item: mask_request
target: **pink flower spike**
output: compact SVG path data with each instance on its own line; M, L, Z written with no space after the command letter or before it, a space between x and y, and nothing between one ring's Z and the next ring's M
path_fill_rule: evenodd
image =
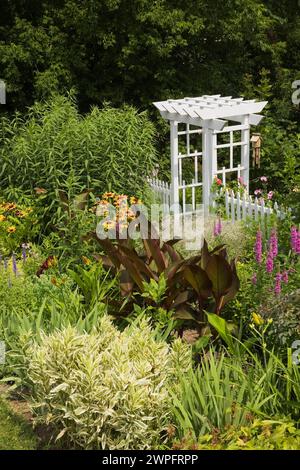
M218 230L218 221L215 220L214 222L214 226L213 233L214 237L217 237L219 235Z
M273 258L271 251L269 251L267 256L266 265L266 270L268 274L270 274L272 273L274 269L274 265Z
M258 229L256 236L256 240L254 249L255 253L255 258L258 264L259 262L259 265L262 261L262 232L259 230Z
M271 232L271 234L269 242L270 254L272 255L273 259L277 257L278 253L278 242L277 233L275 228L273 228Z
M221 218L219 218L218 221L217 227L218 235L221 235L222 231L222 225Z
M280 272L279 271L276 275L275 282L275 286L274 291L276 295L279 295L281 292L281 284L282 276Z
M291 229L291 247L293 252L296 253L297 253L298 244L298 240L299 236L297 228L294 226L292 226Z
M282 281L286 284L288 284L289 278L288 273L289 272L285 270L282 275Z

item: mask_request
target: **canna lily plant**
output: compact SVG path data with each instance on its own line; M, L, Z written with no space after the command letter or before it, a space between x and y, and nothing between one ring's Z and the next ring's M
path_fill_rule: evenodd
M138 297L153 305L154 300L145 295L147 283L154 282L158 283L163 276L165 279L165 293L161 298L159 304L154 306L161 307L168 311L173 311L175 318L202 322L205 318L205 311L212 312L219 316L225 304L235 296L239 288L239 282L234 261L228 262L225 246L221 245L210 251L205 240L200 254L186 259L182 257L174 247L178 240L173 240L161 243L158 237L153 238L154 228L148 221L148 237L143 238L143 254L138 253L128 240L118 239L113 241L109 239L98 239L96 234L91 234L99 243L106 255L95 255L96 259L102 262L104 266L119 274L121 294L123 298L119 314L127 314L132 307L132 303L137 301Z

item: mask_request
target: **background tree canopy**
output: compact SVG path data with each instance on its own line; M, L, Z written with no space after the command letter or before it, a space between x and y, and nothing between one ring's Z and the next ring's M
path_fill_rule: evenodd
M147 108L152 101L173 96L209 93L239 94L259 83L263 68L269 72L271 96L284 103L283 109L286 116L291 110L291 82L300 76L300 7L297 0L213 0L158 0L151 2L147 0L28 0L2 0L0 26L0 76L6 81L9 95L8 106L19 109L32 104L33 100L48 97L54 90L59 92L73 88L77 90L81 108L86 109L92 104L100 104L106 99L116 106L124 102Z
M6 81L8 95L6 107L1 106L0 112L11 114L14 110L23 111L37 100L49 99L53 93L64 94L71 89L76 93L80 112L87 113L92 105L101 106L106 101L116 108L126 103L135 106L140 110L149 110L157 121L158 117L151 104L154 100L214 93L252 98L268 99L270 104L263 126L265 159L263 169L283 194L294 187L299 174L299 140L296 130L300 120L299 108L292 103L292 82L300 78L300 8L298 0L156 0L152 2L145 0L2 0L0 23L0 77ZM160 123L160 155L167 153L164 129ZM291 181L287 187L286 178L295 167Z

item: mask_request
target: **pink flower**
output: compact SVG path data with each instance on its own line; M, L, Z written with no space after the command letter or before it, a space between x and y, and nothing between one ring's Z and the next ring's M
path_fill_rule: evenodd
M278 254L278 241L276 229L272 229L272 230L269 242L270 253L272 256L274 260Z
M213 235L216 237L217 237L219 233L218 232L218 223L216 220L214 223Z
M281 284L282 276L280 272L279 271L276 275L275 282L275 286L274 291L276 295L279 295L281 292Z
M274 192L273 191L269 191L267 195L268 200L271 200L273 198L274 194Z
M274 265L273 258L271 251L269 251L267 256L266 265L266 269L267 273L271 274L272 273L274 269Z
M220 218L214 222L214 230L213 232L215 237L219 235L221 235L222 229L222 225L221 218Z
M296 253L297 253L298 246L298 242L299 234L297 228L294 226L292 226L291 229L291 247L293 252Z
M254 249L255 253L255 257L257 262L260 263L262 262L262 232L259 230L258 229L256 236L256 240Z
M288 284L289 278L288 271L284 271L282 275L282 281L286 284Z
M262 190L260 189L256 189L254 192L254 193L256 196L261 194L262 192Z
M260 181L266 183L268 180L266 176L262 176L260 179Z

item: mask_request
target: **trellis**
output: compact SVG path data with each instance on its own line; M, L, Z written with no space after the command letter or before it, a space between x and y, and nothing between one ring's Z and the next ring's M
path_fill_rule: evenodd
M255 113L261 112L266 105L266 101L258 102L241 98L223 97L219 95L204 95L197 98L188 98L163 101L154 103L163 118L169 121L170 125L171 155L171 172L170 201L174 211L186 213L187 197L193 213L196 209L199 198L196 193L202 190L202 200L205 210L208 212L211 198L211 187L216 176L221 178L225 186L228 174L235 174L237 178L242 178L246 189L249 189L250 126L259 124L263 116ZM183 163L186 158L193 159L194 176L189 182L183 178ZM229 165L218 167L218 149L228 149ZM193 133L202 137L201 149L191 149L190 139ZM219 143L218 136L229 134L229 142ZM179 144L181 138L185 138L185 153L180 153ZM240 161L235 164L234 157L234 149L239 149ZM235 141L234 136L239 131L240 139ZM183 131L178 126L184 126Z

